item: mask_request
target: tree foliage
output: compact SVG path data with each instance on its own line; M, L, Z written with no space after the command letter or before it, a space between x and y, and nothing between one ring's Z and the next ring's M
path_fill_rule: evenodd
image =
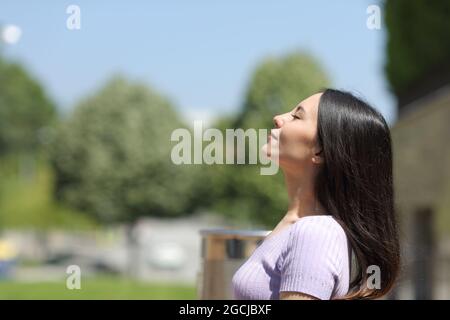
M28 153L36 151L41 144L44 130L55 118L56 112L55 106L46 95L42 87L37 80L33 79L21 65L17 63L12 63L5 61L0 56L0 155L2 156L13 153Z
M195 196L195 192L192 186L196 169L173 165L170 156L171 147L170 140L172 131L183 126L169 100L142 84L131 83L121 77L115 77L95 95L81 102L70 116L58 127L56 137L51 146L51 159L56 175L56 197L76 208L86 211L102 222L131 221L142 215L165 216L183 215Z
M446 0L427 1L423 0L396 0L394 1L385 1L385 20L388 32L386 73L392 89L398 96L404 92L417 81L426 76L431 72L437 72L450 74L450 2Z

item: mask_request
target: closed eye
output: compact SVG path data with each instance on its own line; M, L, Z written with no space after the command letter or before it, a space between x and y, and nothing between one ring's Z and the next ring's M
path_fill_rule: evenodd
M300 119L300 117L296 116L298 115L292 114L290 115L294 118L292 119Z

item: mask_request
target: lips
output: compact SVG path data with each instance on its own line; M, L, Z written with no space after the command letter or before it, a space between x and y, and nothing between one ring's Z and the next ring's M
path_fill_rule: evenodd
M275 140L279 140L278 139L279 132L278 131L276 132L273 130L271 130L271 134L270 137Z

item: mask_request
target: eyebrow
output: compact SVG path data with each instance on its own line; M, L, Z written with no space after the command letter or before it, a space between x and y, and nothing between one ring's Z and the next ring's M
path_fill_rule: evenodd
M298 112L299 111L300 111L305 114L306 114L306 112L304 108L302 107L304 106L298 105L295 110L294 113Z

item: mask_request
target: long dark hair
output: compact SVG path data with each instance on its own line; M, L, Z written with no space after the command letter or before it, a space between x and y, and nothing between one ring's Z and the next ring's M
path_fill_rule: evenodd
M325 89L320 99L318 114L318 141L324 161L321 169L317 174L315 186L318 200L335 218L344 228L356 259L356 270L350 282L350 291L343 299L372 299L384 296L391 290L398 275L400 266L400 250L396 215L394 210L391 137L389 127L381 114L368 104L350 93L331 89ZM368 278L372 273L367 273L367 268L373 264L380 268L381 284L380 288L368 288L367 283Z

